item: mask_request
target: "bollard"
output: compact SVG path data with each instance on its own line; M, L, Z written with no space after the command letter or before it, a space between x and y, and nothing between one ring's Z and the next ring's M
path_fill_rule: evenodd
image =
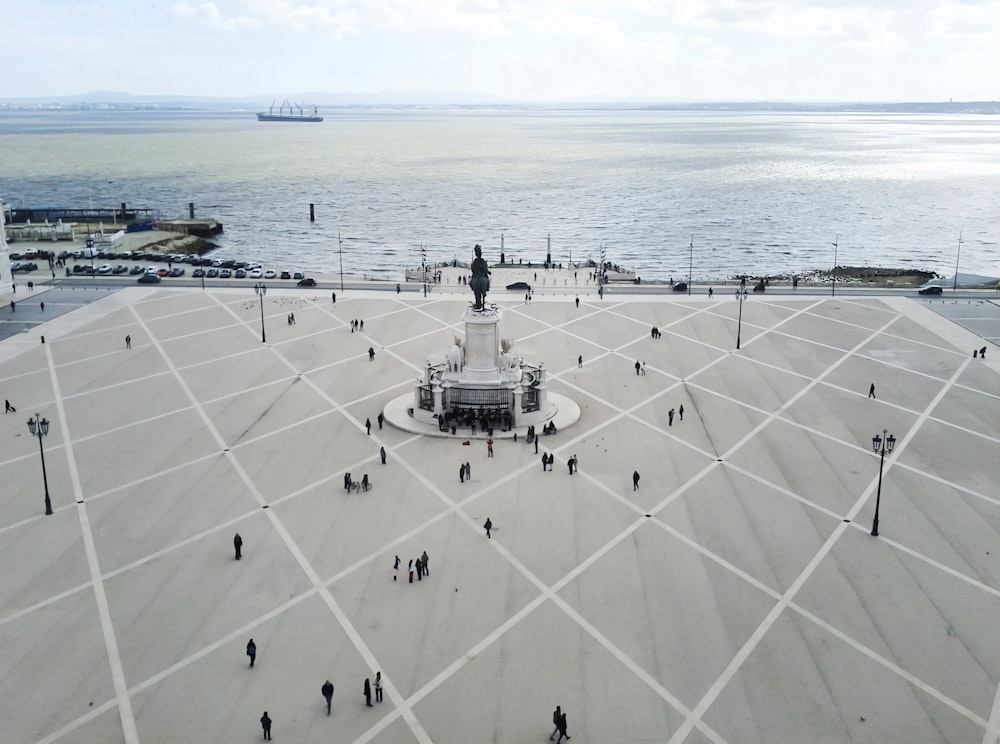
M315 220L315 216L314 203L310 203L309 208L310 222L314 222Z
M45 344L45 337L43 334L41 337L41 343L44 344Z

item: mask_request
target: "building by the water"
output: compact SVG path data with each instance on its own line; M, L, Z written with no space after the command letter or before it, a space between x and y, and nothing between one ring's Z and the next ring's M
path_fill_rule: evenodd
M13 280L8 253L6 237L6 232L4 228L10 208L0 197L0 296L13 292Z

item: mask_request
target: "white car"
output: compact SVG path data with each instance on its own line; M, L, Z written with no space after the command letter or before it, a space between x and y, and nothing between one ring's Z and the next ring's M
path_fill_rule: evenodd
M250 279L258 279L262 278L263 274L261 269L258 268L251 271L249 275Z
M157 274L159 270L159 267L155 266L150 266L146 268L145 273L150 274Z
M246 267L247 270L250 271L257 269L262 269L262 264L255 262L249 262Z
M102 275L106 274L110 274L113 268L108 264L104 264L97 268L97 273Z
M275 271L271 270L267 270L264 274L264 278L267 279L275 279L276 275Z

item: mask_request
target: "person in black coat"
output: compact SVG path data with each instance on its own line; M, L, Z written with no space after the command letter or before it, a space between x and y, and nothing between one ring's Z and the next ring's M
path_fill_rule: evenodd
M320 690L326 702L328 717L331 713L332 703L332 699L334 692L334 685L327 679Z
M272 721L265 710L260 720L263 731L263 740L271 740L271 729Z
M236 533L233 540L235 552L235 560L241 560L241 550L243 543L242 538L239 533Z
M371 688L370 679L366 678L364 685L364 694L366 701L366 707L372 707L371 696Z
M256 646L254 640L251 638L248 643L246 649L246 655L250 658L249 666L251 669L254 667L256 654Z

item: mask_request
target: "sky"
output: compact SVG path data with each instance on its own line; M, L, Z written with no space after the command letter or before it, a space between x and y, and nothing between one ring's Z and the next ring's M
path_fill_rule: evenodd
M210 0L3 0L0 97L77 95L99 90L142 94L226 97L283 95L306 91L373 92L389 90L472 91L521 101L654 99L671 100L924 101L1000 99L999 0Z

